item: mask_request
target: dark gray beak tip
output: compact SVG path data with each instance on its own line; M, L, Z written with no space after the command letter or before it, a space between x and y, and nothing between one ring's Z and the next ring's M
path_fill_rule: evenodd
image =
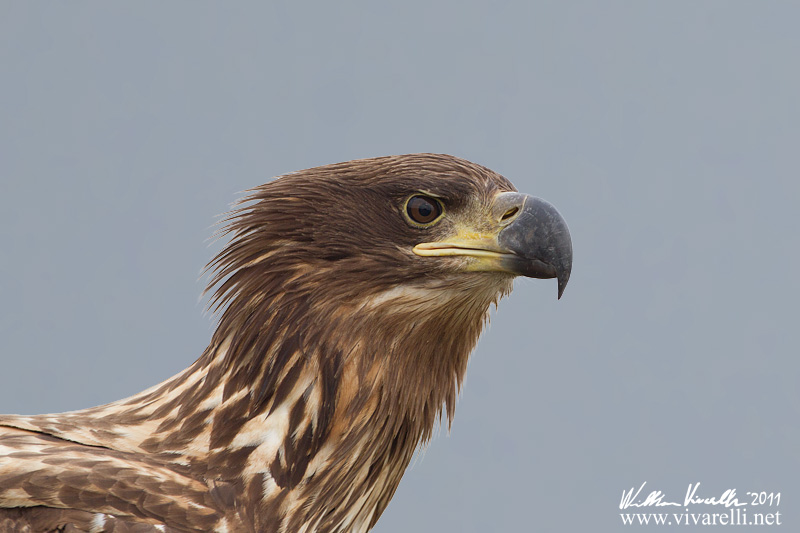
M567 283L569 279L569 271L564 275L560 275L557 277L558 281L558 299L560 300L566 287Z

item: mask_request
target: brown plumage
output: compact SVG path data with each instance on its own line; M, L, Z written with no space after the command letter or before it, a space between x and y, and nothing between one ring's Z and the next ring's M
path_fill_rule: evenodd
M558 278L560 295L570 274L571 246L565 222L547 202L517 193L508 180L481 166L445 155L418 154L345 162L290 174L255 189L227 219L229 243L211 263L212 304L220 313L219 324L205 353L185 371L131 398L80 411L41 416L0 416L0 531L181 531L364 532L371 529L389 502L418 444L428 440L442 411L451 422L469 356L485 322L489 306L511 290L514 275Z

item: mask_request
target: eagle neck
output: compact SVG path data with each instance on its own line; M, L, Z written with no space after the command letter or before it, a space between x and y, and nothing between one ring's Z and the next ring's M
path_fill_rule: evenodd
M249 310L225 316L204 355L185 371L131 404L148 406L151 434L137 446L187 465L208 480L233 484L237 498L248 500L247 508L260 510L250 518L258 530L271 531L275 522L259 523L259 517L284 517L283 531L345 532L367 530L378 518L393 495L419 443L428 441L444 413L450 422L469 357L487 317L488 307L510 288L508 280L500 279L493 283L467 276L443 287L435 284L397 286L355 298L321 298L319 294L285 291L292 301L262 301L238 308Z

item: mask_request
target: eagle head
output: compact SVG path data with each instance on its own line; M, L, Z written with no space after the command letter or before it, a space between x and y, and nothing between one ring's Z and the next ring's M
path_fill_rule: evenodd
M390 291L414 291L419 300L425 290L430 308L450 303L443 293L462 287L482 293L496 291L495 298L509 289L509 281L519 275L541 278L557 278L559 299L567 283L571 271L572 249L568 228L556 209L543 200L519 193L507 179L486 168L458 158L435 154L413 154L360 160L324 166L285 175L252 191L226 220L231 242L210 265L216 272L211 285L218 285L213 301L218 307L234 304L231 314L274 295L276 288L292 288L306 293L309 303L323 305L359 304Z

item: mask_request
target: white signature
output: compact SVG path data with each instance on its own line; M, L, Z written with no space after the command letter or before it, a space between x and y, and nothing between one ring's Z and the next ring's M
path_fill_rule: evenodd
M667 506L674 506L685 507L691 504L722 505L726 507L738 507L747 505L747 502L740 502L736 497L736 489L731 489L725 490L719 498L712 497L704 498L697 495L697 493L700 483L689 484L685 497L682 503L671 501L665 501L665 495L660 491L652 491L643 499L638 498L646 484L644 481L639 488L634 494L634 487L627 491L623 491L620 503L620 509L625 509L630 507Z

